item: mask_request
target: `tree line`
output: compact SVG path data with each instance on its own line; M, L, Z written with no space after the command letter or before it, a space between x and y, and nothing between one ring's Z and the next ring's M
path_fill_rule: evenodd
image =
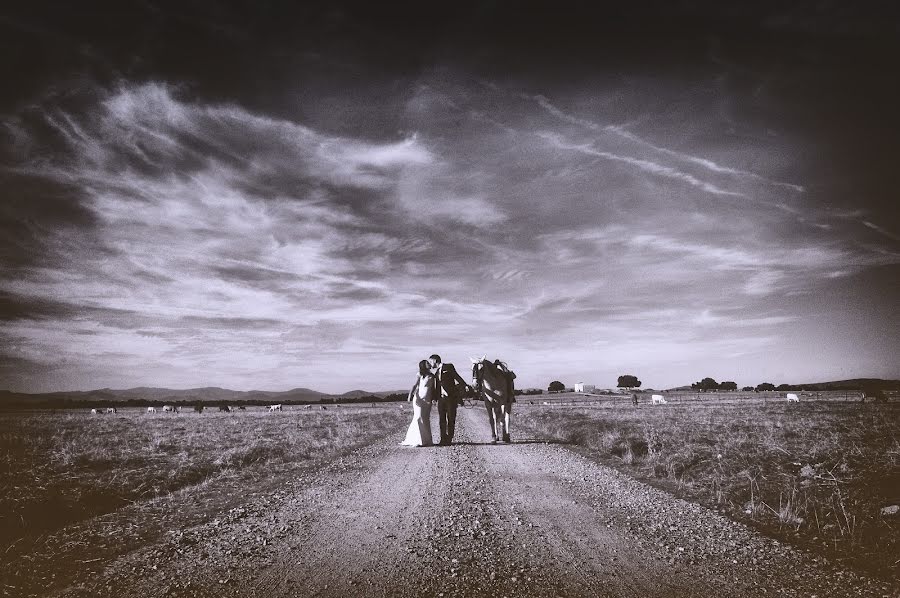
M72 409L117 407L121 408L132 407L159 407L170 405L187 409L199 405L209 409L224 405L265 406L275 403L286 405L350 404L361 403L379 403L406 400L407 394L394 394L382 397L374 395L354 397L324 397L312 400L287 400L276 397L265 399L240 400L210 399L199 399L190 397L151 399L136 398L122 399L103 399L55 397L29 398L10 398L0 402L0 409Z

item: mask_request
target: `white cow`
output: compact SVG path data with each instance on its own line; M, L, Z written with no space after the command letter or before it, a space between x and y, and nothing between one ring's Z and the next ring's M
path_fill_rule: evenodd
M278 411L282 411L282 404L275 404L269 406L269 411L272 412Z
M101 413L102 412L95 408L92 408L90 412L92 415L96 415Z
M663 404L667 404L667 402L664 396L662 395L654 394L652 395L651 396L651 403L654 405Z
M147 408L147 413L155 413L157 412L157 408L152 406L151 406Z
M163 412L176 412L176 408L173 406L169 405L165 405L161 408Z
M787 402L799 402L799 398L797 394L793 393L787 393L786 398Z
M114 407L109 407L104 411L108 414L113 413L111 414L116 414L117 412L116 408Z

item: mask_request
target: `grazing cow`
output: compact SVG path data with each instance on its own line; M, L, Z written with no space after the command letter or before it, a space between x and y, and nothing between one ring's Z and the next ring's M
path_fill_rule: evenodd
M110 413L115 414L118 412L117 411L116 407L107 407L105 411L108 415Z
M305 406L304 409L309 410L312 408L312 405L309 405L309 404Z
M195 405L193 408L196 413L202 413L204 409L204 407L205 406L197 404L199 405Z
M273 404L275 405L270 405L268 409L271 412L280 411L284 410L282 408L282 404Z
M226 405L220 405L217 409L221 412L231 412L232 410L230 406Z
M152 406L151 406L147 408L147 413L155 413L157 412L157 408Z
M667 402L663 395L652 394L654 395L651 395L651 403L654 405L663 404L667 404Z
M239 410L244 411L246 410L246 407L243 405L239 405L238 408Z
M95 408L92 408L90 412L93 415L101 414L102 412L99 410Z
M161 408L163 412L170 412L175 413L177 409L173 406L169 405L165 405Z
M327 407L325 405L321 405L321 410L327 410Z
M786 397L786 401L789 402L799 402L799 398L797 394L793 393L787 393Z

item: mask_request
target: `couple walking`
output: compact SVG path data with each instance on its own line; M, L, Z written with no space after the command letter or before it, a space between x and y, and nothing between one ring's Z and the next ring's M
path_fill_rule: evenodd
M437 402L439 418L440 436L440 446L450 445L454 436L457 406L463 391L467 386L465 382L458 374L453 365L449 363L443 364L439 355L433 354L426 360L419 361L419 373L416 381L407 398L413 403L413 419L408 429L406 436L401 445L422 447L433 445L431 429L431 407L433 402Z

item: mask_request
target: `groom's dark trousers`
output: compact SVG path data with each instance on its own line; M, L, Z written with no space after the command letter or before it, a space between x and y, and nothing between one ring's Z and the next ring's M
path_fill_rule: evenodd
M441 364L438 374L440 396L438 400L438 406L439 424L441 437L440 444L444 445L452 443L455 430L457 403L459 395L458 384L466 384L459 376L452 363Z
M438 409L441 444L449 444L453 439L455 428L457 405L457 399L442 395L438 401Z

